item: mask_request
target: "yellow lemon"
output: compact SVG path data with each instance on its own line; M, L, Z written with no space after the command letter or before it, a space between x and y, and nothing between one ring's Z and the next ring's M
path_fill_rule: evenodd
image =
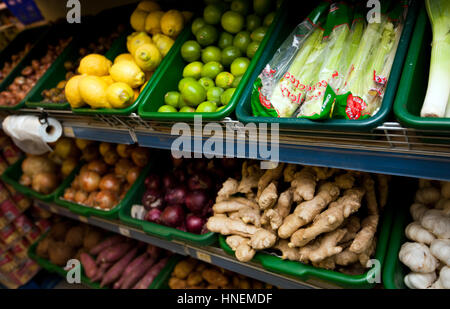
M145 29L145 20L148 14L149 13L143 10L137 9L132 13L132 14L130 18L130 23L133 29L137 31L144 31Z
M147 85L149 81L148 79L141 87L139 91L139 93L143 93L142 92L145 88ZM152 73L153 75L153 72Z
M116 63L122 61L134 61L134 60L133 56L129 53L124 53L119 55L114 59L114 63Z
M174 40L166 35L158 34L153 37L153 40L158 48L163 57L165 57L171 48L174 43Z
M99 54L89 54L81 59L78 71L80 74L84 74L98 76L103 76L108 75L112 62L104 56Z
M182 13L184 20L185 25L187 23L191 20L193 16L193 12L187 11L183 11L180 13Z
M128 84L121 82L112 83L108 88L106 92L108 101L113 108L123 108L129 106L134 100L135 95L133 90Z
M101 79L107 83L109 85L113 84L114 82L114 81L110 75L106 75L108 76L102 76Z
M137 64L133 62L129 61L122 61L115 64L111 67L110 73L115 82L122 82L128 84L131 88L136 88L144 84L145 80L145 75Z
M72 108L78 108L86 104L82 100L79 89L79 83L83 76L81 75L75 75L66 83L65 90L65 96Z
M162 61L162 56L158 48L155 44L144 44L137 49L134 56L136 64L144 71L154 71Z
M101 77L85 75L80 79L79 84L79 91L82 99L93 108L112 108L108 101L106 97L106 92L108 85Z
M138 98L140 94L140 91L137 89L132 90L134 91L134 95L133 102L135 102Z
M161 33L161 28L160 21L165 12L162 11L155 11L148 14L145 23L145 30L147 33L154 34Z
M153 42L150 36L149 36L144 32L140 32L136 34L128 37L127 40L127 47L130 54L134 56L135 51L141 46L148 43L153 43Z
M183 16L179 11L175 10L169 10L162 16L161 21L161 27L163 34L167 35L171 37L176 37L182 30L184 26L184 20Z
M138 4L137 9L145 11L150 13L151 12L155 11L160 10L160 8L159 4L153 1L142 1Z

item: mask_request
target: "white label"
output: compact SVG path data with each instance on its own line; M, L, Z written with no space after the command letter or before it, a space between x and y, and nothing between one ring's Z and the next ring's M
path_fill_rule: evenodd
M130 237L130 233L129 229L128 229L124 227L119 226L119 233L124 236L129 237Z
M78 218L80 222L87 223L88 223L88 219L87 218L83 216L79 216Z
M66 137L75 137L74 132L72 127L63 127L63 132Z
M196 254L198 259L208 263L211 263L211 256L208 254L201 252L197 251Z

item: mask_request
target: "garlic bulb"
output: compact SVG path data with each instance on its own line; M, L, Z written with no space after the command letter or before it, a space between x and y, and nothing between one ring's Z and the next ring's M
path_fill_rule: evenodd
M407 242L402 245L399 254L399 258L401 262L407 266L414 272L425 273L429 273L435 271L438 264L438 262L434 256L431 253L429 249L426 245L415 242Z
M406 227L405 232L406 237L411 240L429 245L435 239L434 235L427 230L422 227L419 222L412 222Z
M430 250L433 255L434 256L448 266L450 266L450 239L436 239L431 243Z
M440 271L438 280L430 287L433 289L450 289L450 267L445 266Z
M425 212L422 217L420 222L422 226L431 232L439 238L446 239L450 239L450 217L444 215L441 210L432 209Z
M424 213L429 210L426 206L420 203L415 203L410 206L410 213L414 221L420 221Z
M424 289L428 288L435 282L437 277L435 272L427 273L420 273L412 272L410 273L404 277L404 282L407 287L411 289Z

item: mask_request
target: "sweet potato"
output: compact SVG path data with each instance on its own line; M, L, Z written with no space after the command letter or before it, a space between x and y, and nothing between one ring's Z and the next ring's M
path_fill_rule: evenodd
M161 250L160 248L153 245L149 244L147 247L146 253L147 252L149 256L158 256L160 254Z
M134 286L146 273L152 266L155 263L156 259L155 257L149 257L149 258L145 260L142 264L139 265L139 267L135 268L128 277L125 277L122 284L120 288L123 289L128 289Z
M159 262L152 266L136 285L132 288L135 289L146 289L150 286L153 281L164 267L167 264L168 258L164 258L159 261Z
M121 277L118 281L116 281L113 287L113 289L120 289L125 279L149 257L147 253L145 251L144 253L136 257L125 269Z
M111 283L116 281L121 275L127 266L136 254L137 252L137 248L135 248L126 254L107 271L102 280L100 286L101 287L108 285Z
M97 272L93 278L91 278L91 281L94 282L100 281L108 270L113 264L114 263L101 263L98 267Z
M95 246L95 247L90 250L90 254L94 255L98 255L100 252L109 247L116 244L124 241L124 239L122 236L118 235L112 235L114 236L109 237Z
M81 263L88 278L93 278L96 274L98 270L95 261L89 254L85 253L81 253L80 257Z
M118 260L127 253L131 246L131 242L122 242L109 247L103 250L97 257L96 263L100 263L109 262L114 262Z

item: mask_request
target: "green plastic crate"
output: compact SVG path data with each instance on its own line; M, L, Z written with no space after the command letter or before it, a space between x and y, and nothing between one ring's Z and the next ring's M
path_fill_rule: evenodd
M424 4L422 4L417 20L407 56L406 61L394 105L394 111L395 115L401 124L408 127L424 130L444 130L448 131L450 128L450 118L424 118L420 117L420 113L426 94L428 84L429 70L431 58L431 46L432 36L431 27Z
M5 171L1 176L2 180L10 185L19 192L30 198L35 198L45 202L49 202L54 201L55 197L63 193L66 186L70 184L71 180L75 175L81 166L81 163L73 170L69 176L65 178L59 186L51 193L46 195L38 192L34 190L29 187L21 185L19 182L19 180L23 173L21 166L23 161L26 157L22 157L22 158L12 165L8 167Z
M252 59L246 72L243 76L230 101L225 108L217 112L209 113L159 113L158 110L164 104L164 96L167 92L177 90L178 83L182 78L183 69L186 63L181 56L181 47L183 43L189 40L196 40L190 29L190 28L180 36L180 41L174 50L165 66L154 75L153 80L148 90L144 94L144 103L139 106L138 114L145 119L184 121L194 121L194 115L201 115L203 120L221 120L231 114L235 109L240 97L245 93L248 82L260 63L265 49L273 44L273 39L278 36L285 23L287 12L287 1L284 1L282 5L278 10L276 15L263 40L260 44L258 51Z
M0 92L6 90L16 77L20 75L22 70L27 66L31 65L32 60L41 58L47 51L47 44L55 42L60 38L65 38L71 36L78 27L76 25L60 24L55 24L46 33L32 49L0 85ZM25 102L29 99L34 88L39 88L43 84L50 74L55 70L55 66L60 60L60 59L65 57L65 54L69 52L71 48L75 43L77 39L73 38L71 42L66 47L62 53L58 56L43 76L36 82L35 86L31 89L23 100L14 106L0 106L0 110L17 110L22 108L25 106Z
M210 232L201 235L182 231L175 228L169 227L151 222L136 219L131 217L131 207L136 204L140 205L142 197L145 191L145 186L141 184L134 197L132 202L122 208L119 213L119 219L127 224L143 230L147 234L163 238L170 241L175 240L179 240L195 244L206 246L216 243L218 234Z
M419 1L413 0L408 10L408 13L392 67L388 83L380 109L377 114L370 118L363 120L356 120L334 119L323 121L315 121L307 119L289 118L261 117L254 117L251 106L251 96L253 84L262 70L284 40L294 28L296 24L291 24L283 29L283 33L279 35L273 43L269 45L262 55L240 99L236 109L236 113L238 120L244 123L278 123L280 128L287 129L294 129L327 130L345 131L366 132L372 130L386 121L390 113L397 89L398 84L402 70L405 57L408 49L413 27L416 21ZM298 22L301 20L296 16L291 16L290 20Z
M252 261L259 263L266 269L273 272L292 276L296 277L305 282L313 284L317 280L331 283L344 288L357 288L362 289L373 288L375 284L368 281L369 278L373 278L375 273L378 272L381 274L385 259L391 227L393 219L393 205L388 204L384 211L379 229L377 246L375 255L375 259L380 262L380 269L376 265L362 275L351 275L345 274L335 271L317 268L309 265L294 261L283 260L278 256L263 252L257 252ZM222 249L227 253L234 256L234 251L227 245L225 236L219 235L219 242Z
M62 199L65 189L70 186L77 173L73 173L67 180L68 180L59 192L59 194L55 196L54 201L57 205L68 208L72 212L86 217L93 216L105 218L110 219L115 219L119 217L119 212L121 208L129 206L132 202L133 199L136 194L138 189L142 186L145 179L150 169L151 163L142 170L139 176L135 182L130 188L123 199L113 208L110 210L104 210L91 207L85 206L72 202Z

